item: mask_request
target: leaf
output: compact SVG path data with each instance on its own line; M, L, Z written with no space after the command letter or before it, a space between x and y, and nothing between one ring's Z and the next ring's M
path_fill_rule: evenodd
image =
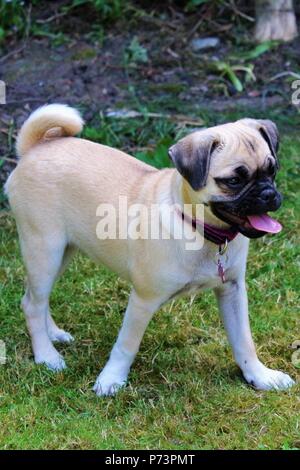
M171 167L172 164L168 155L168 148L172 145L173 141L170 137L164 137L157 145L154 151L148 151L146 152L142 151L136 152L136 157L140 160L153 166L157 168L164 168Z
M140 44L138 38L135 36L128 47L126 53L126 61L130 63L147 63L149 59L148 58L148 53L147 49Z
M232 69L234 71L244 71L246 74L246 82L252 81L256 81L256 77L253 72L254 65L252 64L248 66L233 66Z
M266 41L258 45L253 49L247 52L243 53L241 53L239 57L243 59L244 60L252 60L257 58L266 52L270 50L278 45L278 41Z
M242 83L237 76L231 67L230 66L227 70L227 73L228 77L238 92L242 92L243 91L243 87Z
M204 4L209 2L209 0L189 0L185 7L185 11L189 11L187 12L193 11L198 7Z
M226 75L233 85L238 92L242 92L243 91L243 87L242 83L237 76L234 71L233 67L232 67L228 64L224 62L219 62L215 64L215 65L218 71L222 72Z

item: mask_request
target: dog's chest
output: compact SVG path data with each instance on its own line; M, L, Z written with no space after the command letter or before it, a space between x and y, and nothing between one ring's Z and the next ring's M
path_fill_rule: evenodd
M214 249L209 249L204 251L193 260L192 258L185 274L185 281L181 288L176 292L175 296L188 295L192 295L202 290L212 289L217 287L236 278L237 274L244 262L244 256L240 256L237 250L230 248L227 253L222 256L219 255L217 247Z

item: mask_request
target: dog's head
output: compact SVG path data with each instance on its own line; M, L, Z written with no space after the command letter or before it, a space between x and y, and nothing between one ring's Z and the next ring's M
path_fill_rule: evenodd
M228 224L236 226L239 231L249 238L257 238L268 232L274 232L279 231L280 224L267 215L267 212L276 210L280 207L282 198L275 185L275 177L279 166L276 153L278 149L278 134L276 126L272 121L266 120L242 119L238 121L195 132L182 139L170 148L169 155L178 171L189 184L189 188L198 201L206 204L217 218Z

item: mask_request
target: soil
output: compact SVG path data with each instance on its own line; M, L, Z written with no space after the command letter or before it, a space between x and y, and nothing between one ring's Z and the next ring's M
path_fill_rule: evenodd
M92 121L93 117L110 109L125 108L136 109L136 102L153 112L179 112L183 109L194 117L207 110L212 110L218 113L239 107L244 107L265 112L268 107L280 106L283 110L291 107L291 80L296 79L287 74L275 77L283 72L298 72L300 67L300 38L291 43L280 45L255 59L249 60L241 65L252 65L256 80L245 84L243 92L237 93L231 82L215 70L214 64L221 61L239 65L241 61L237 54L244 50L253 50L256 45L250 42L252 34L252 23L246 23L241 31L240 25L206 18L205 24L195 27L199 21L197 15L187 15L173 9L154 18L150 15L138 16L127 24L123 19L104 29L104 39L99 40L90 18L83 14L55 20L52 36L30 37L18 40L12 39L0 58L0 78L5 81L7 88L7 103L0 106L0 161L4 156L5 160L0 169L0 189L14 165L14 156L13 140L16 131L31 111L45 103L60 102L81 107L86 121ZM133 37L137 37L140 45L147 49L148 60L144 63L128 59L126 53ZM196 37L211 37L218 37L221 43L217 48L194 52L191 46L191 40ZM52 15L48 12L40 12L40 18L45 19ZM244 84L244 72L239 72L238 76Z

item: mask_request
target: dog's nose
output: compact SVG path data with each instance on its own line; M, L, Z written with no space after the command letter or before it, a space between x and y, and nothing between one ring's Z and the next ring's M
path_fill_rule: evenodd
M277 195L276 191L273 190L275 189L267 188L262 191L260 196L262 200L266 203L270 203L274 201Z

